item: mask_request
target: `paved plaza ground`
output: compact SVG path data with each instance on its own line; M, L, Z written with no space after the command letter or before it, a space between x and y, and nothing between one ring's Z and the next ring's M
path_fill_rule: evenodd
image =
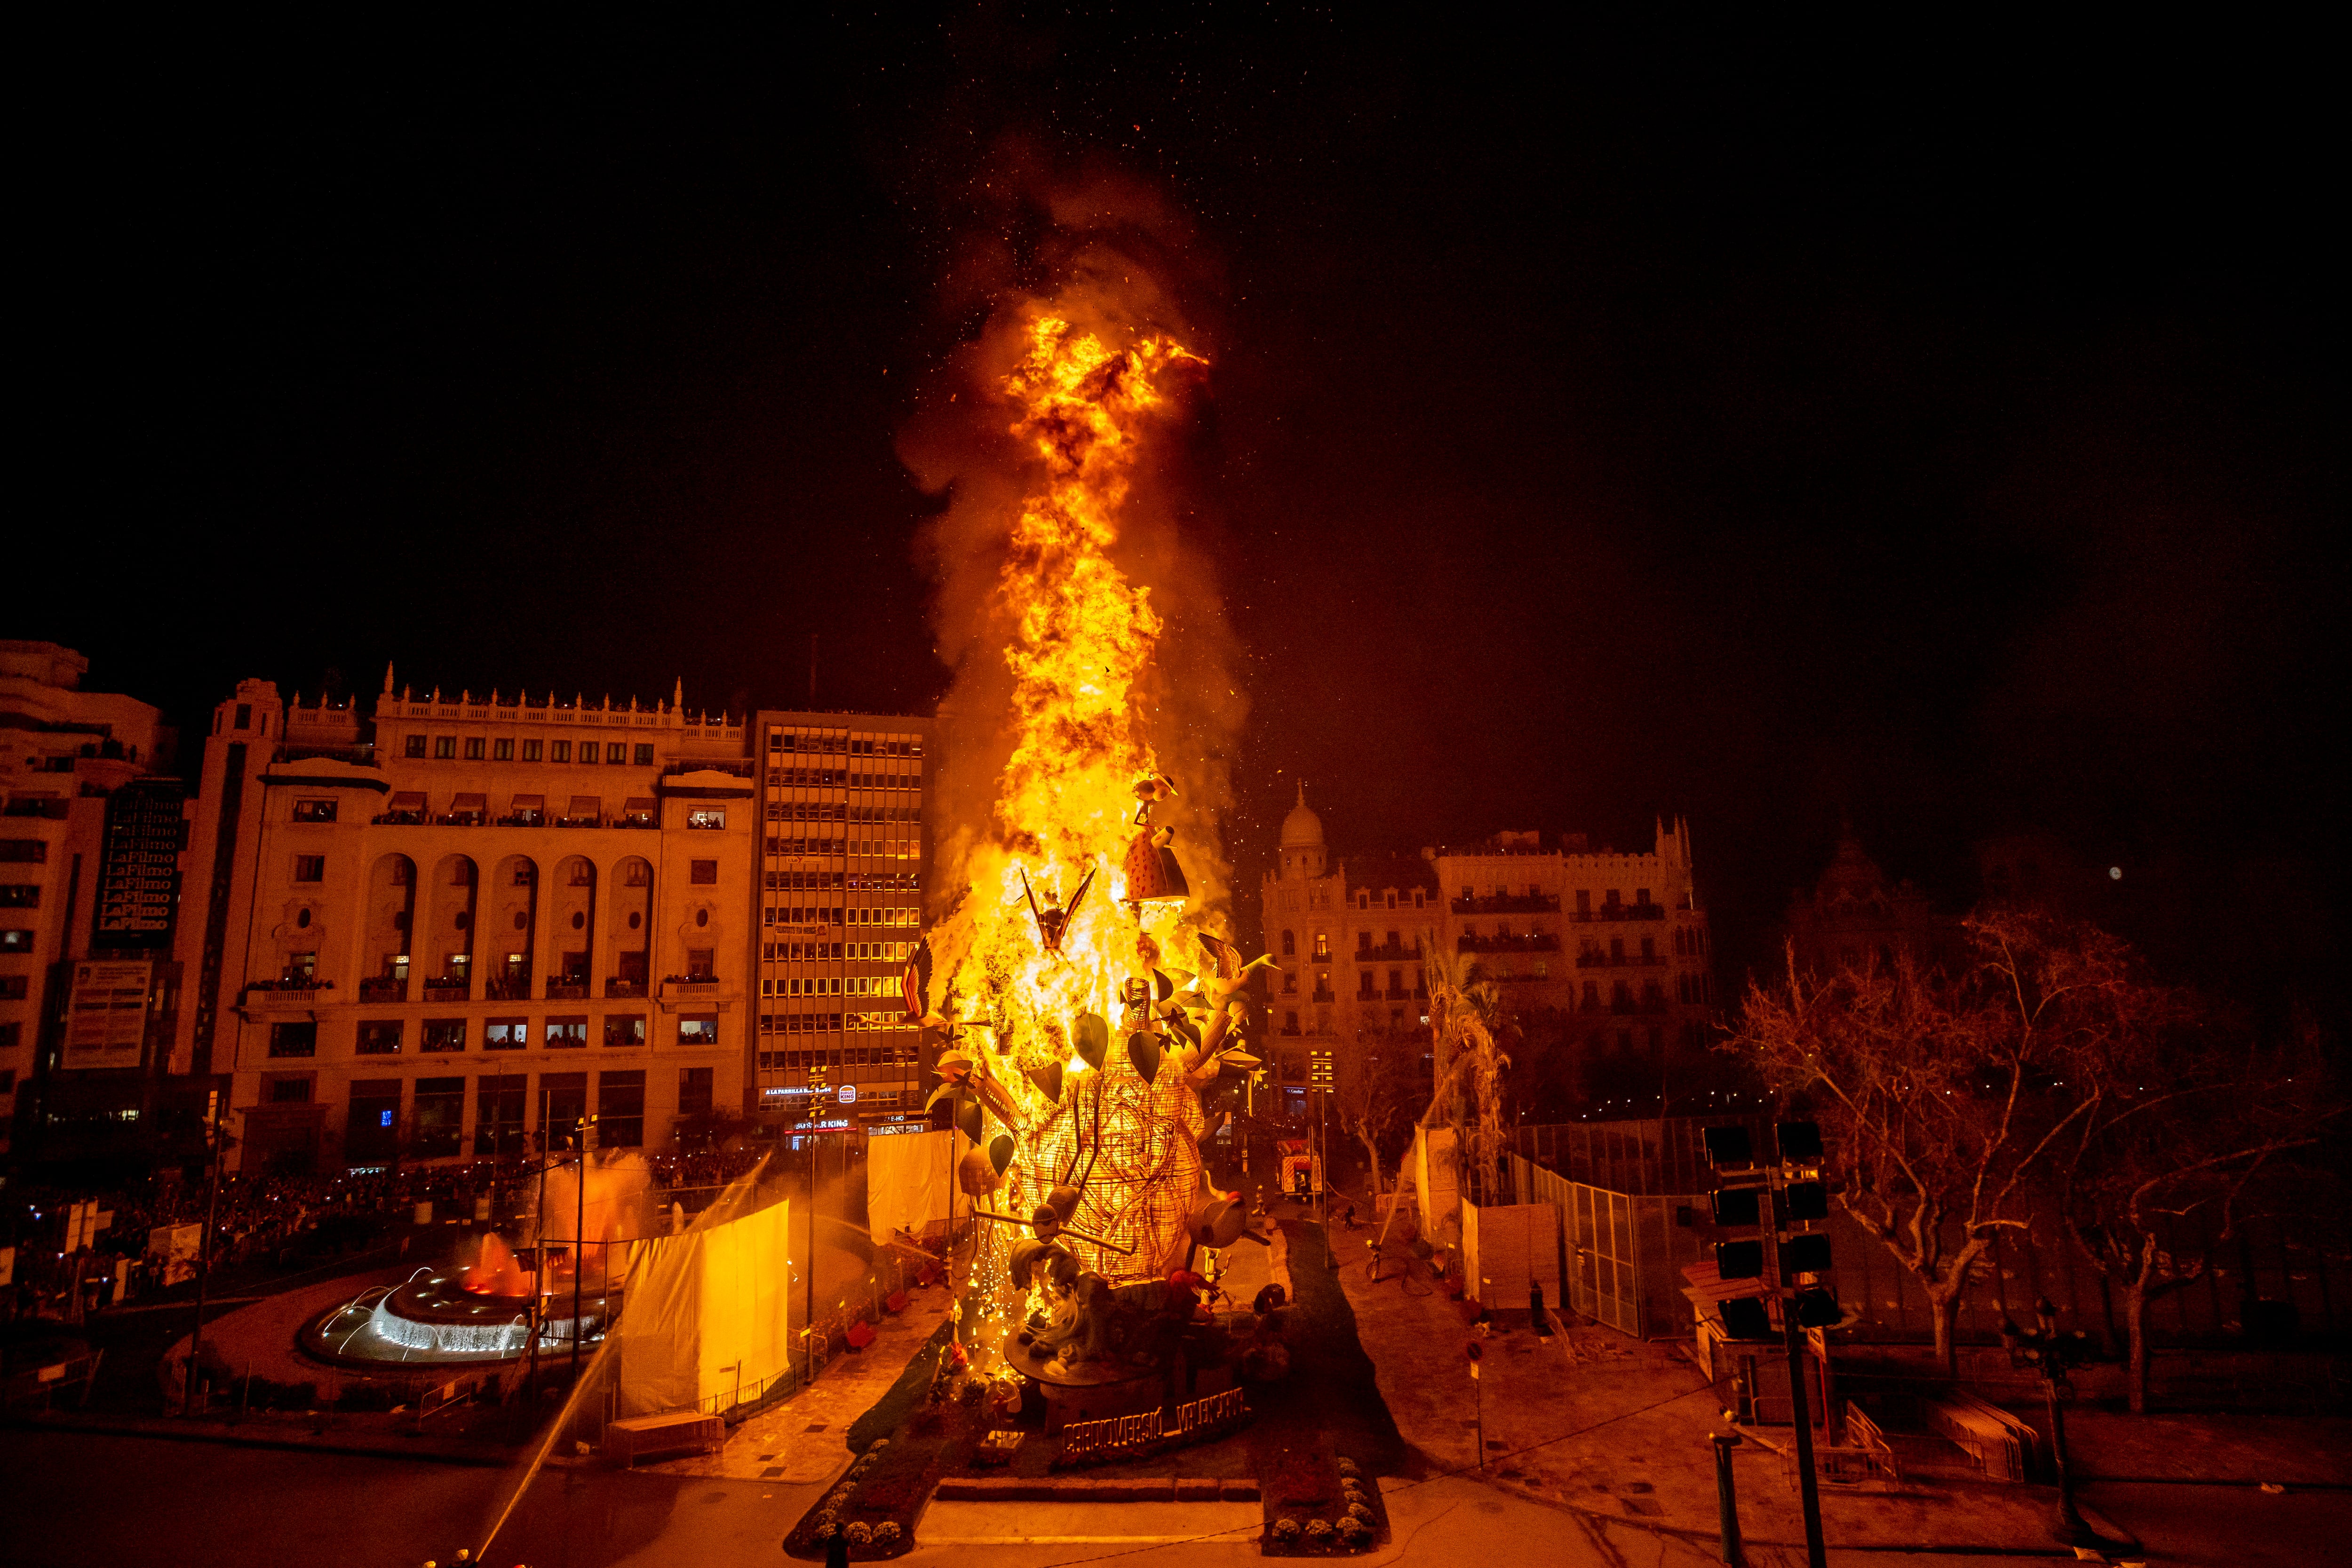
M1475 1393L1463 1350L1471 1331L1427 1275L1370 1277L1364 1229L1337 1231L1335 1271L1307 1216L1276 1207L1280 1250L1237 1249L1236 1295L1274 1281L1313 1291L1294 1270L1315 1267L1343 1293L1396 1435L1381 1483L1392 1535L1368 1563L1559 1563L1579 1568L1676 1568L1716 1561L1716 1497L1707 1437L1721 1415L1680 1343L1639 1342L1588 1323L1542 1340L1522 1324L1489 1338ZM409 1435L389 1416L194 1424L103 1408L16 1422L0 1433L0 1458L14 1480L5 1558L13 1564L445 1563L479 1538L520 1481L523 1449L478 1438ZM920 1291L865 1352L835 1357L812 1385L734 1427L719 1452L620 1471L595 1458L560 1455L525 1491L490 1560L500 1568L598 1568L625 1564L781 1563L783 1536L850 1464L849 1428L891 1385L942 1320L947 1295ZM2266 1568L2332 1561L2352 1525L2352 1421L2242 1415L2127 1416L2084 1406L2069 1416L2085 1511L2119 1540L2111 1560ZM1260 1520L1253 1504L1024 1504L933 1501L908 1563L1257 1563ZM2074 1560L2048 1537L2048 1489L1922 1481L1883 1495L1831 1492L1823 1501L1832 1563L1849 1568L1965 1560L1988 1565ZM1744 1444L1735 1463L1750 1564L1772 1568L1803 1562L1794 1492L1776 1455ZM236 1302L257 1329L300 1314L290 1301Z

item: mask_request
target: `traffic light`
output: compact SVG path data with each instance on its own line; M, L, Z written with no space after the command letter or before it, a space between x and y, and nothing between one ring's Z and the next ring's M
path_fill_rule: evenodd
M1813 1233L1803 1233L1790 1237L1781 1246L1781 1265L1784 1275L1827 1272L1832 1268L1832 1249L1829 1237Z
M1763 1271L1763 1241L1754 1239L1717 1243L1715 1247L1717 1273L1720 1280L1759 1279Z
M1713 1223L1718 1227L1757 1227L1761 1225L1759 1188L1717 1188L1711 1193Z
M1826 1220L1829 1213L1828 1195L1824 1185L1817 1180L1790 1183L1782 1191L1780 1211L1781 1219L1793 1223Z
M1742 1124L1703 1128L1703 1138L1709 1163L1717 1167L1750 1166L1753 1162L1753 1145L1748 1127Z
M1724 1301L1718 1306L1727 1336L1734 1340L1766 1340L1774 1337L1767 1304L1761 1297L1744 1297Z
M1815 1285L1797 1290L1793 1304L1796 1321L1800 1326L1807 1328L1825 1328L1834 1326L1843 1321L1843 1312L1834 1292L1826 1287Z
M1823 1155L1823 1145L1819 1125L1811 1122L1783 1122L1776 1126L1776 1141L1780 1160L1787 1163L1808 1164L1820 1161Z

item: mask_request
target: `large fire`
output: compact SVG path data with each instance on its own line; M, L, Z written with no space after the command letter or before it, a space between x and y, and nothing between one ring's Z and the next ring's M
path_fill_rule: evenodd
M1145 585L1133 582L1112 559L1139 458L1181 409L1181 388L1205 362L1168 336L1139 331L1123 347L1047 309L1027 324L1024 354L994 390L1038 478L1011 513L995 593L1012 680L1011 748L992 805L993 821L964 862L970 892L931 936L940 969L935 1010L957 1028L942 1069L991 1111L983 1145L1010 1136L1002 1183L982 1205L1027 1221L1057 1186L1081 1188L1064 1239L1083 1267L1113 1281L1158 1277L1184 1260L1186 1211L1202 1195L1200 1085L1217 1076L1216 1046L1240 1043L1228 1018L1233 965L1217 983L1214 944L1201 943L1202 914L1191 904L1150 820L1151 804L1183 788L1187 758L1163 759L1155 743L1149 676L1164 625ZM1020 1235L1004 1225L983 1231L983 1249L1000 1260ZM1198 865L1222 864L1213 846L1198 845ZM1137 982L1159 994L1139 1006Z

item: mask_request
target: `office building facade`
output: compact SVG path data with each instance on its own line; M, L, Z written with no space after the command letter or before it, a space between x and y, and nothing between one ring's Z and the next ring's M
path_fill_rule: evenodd
M14 1147L18 1119L36 1124L53 1154L123 1144L154 1119L182 991L173 946L184 840L184 790L179 779L162 775L173 738L156 708L126 695L81 690L89 661L74 650L46 642L0 641L0 1151Z
M937 763L933 720L911 716L763 710L754 719L759 812L755 897L756 1052L752 1064L759 1111L790 1127L915 1114L922 1106L920 1030L905 1017L898 981L923 926L931 838L929 808Z

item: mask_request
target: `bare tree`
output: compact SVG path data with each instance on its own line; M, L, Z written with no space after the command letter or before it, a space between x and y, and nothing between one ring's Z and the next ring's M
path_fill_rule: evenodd
M2126 1388L2133 1413L2147 1409L2150 1355L2146 1320L2149 1305L2208 1276L2214 1256L2275 1200L2290 1202L2311 1187L2313 1174L2285 1169L2296 1151L2312 1147L2343 1107L2332 1092L2315 1032L2306 1024L2284 1041L2267 1044L2184 993L2145 1009L2153 1027L2123 1040L2106 1071L2084 1080L2087 1108L2077 1124L2062 1188L2066 1229L2080 1250L2116 1285L2125 1304Z
M1334 1102L1342 1127L1364 1146L1372 1180L1372 1196L1377 1200L1387 1189L1380 1143L1409 1117L1417 1085L1417 1040L1400 1031L1391 1031L1357 1052L1352 1070L1341 1075Z
M1916 1278L1930 1305L1935 1350L1949 1373L1958 1370L1954 1332L1958 1305L1971 1270L2001 1229L2025 1232L2035 1177L2077 1142L2092 1104L2083 1085L2104 1073L2117 1036L2138 1028L2127 948L2104 933L2005 914L1966 922L1966 953L1951 967L1922 967L1906 957L1820 977L1801 972L1791 955L1784 985L1749 988L1740 1029L1725 1049L1744 1053L1770 1087L1806 1098L1824 1129L1840 1203Z

